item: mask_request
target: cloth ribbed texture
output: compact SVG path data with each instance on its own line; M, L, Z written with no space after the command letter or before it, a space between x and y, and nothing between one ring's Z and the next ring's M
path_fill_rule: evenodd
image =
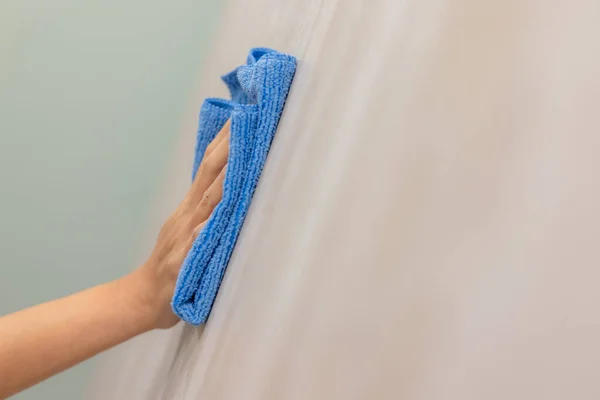
M206 322L237 239L266 159L296 68L296 58L269 49L255 48L250 51L246 64L223 76L223 80L229 88L231 100L211 98L205 100L201 108L192 176L195 176L206 148L227 121L231 118L230 137L230 150L222 198L195 241L184 262L179 274L172 302L173 311L183 320L194 325Z

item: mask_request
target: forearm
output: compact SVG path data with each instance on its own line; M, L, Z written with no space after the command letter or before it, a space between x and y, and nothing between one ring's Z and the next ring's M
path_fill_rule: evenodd
M70 367L100 352L153 328L169 328L175 325L179 320L169 307L180 268L188 252L212 211L221 198L229 151L229 123L227 123L207 148L190 190L179 206L163 226L152 254L144 265L124 278L54 301L34 307L0 318L0 399L7 397Z
M152 293L151 288L144 286L149 280L139 278L139 270L123 278L67 297L43 304L0 318L0 398L5 398L70 367L102 351L153 328L155 323L155 315L152 304L147 297Z

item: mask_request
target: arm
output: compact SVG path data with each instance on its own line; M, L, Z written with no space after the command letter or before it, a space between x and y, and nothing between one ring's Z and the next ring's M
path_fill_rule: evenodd
M157 328L168 328L174 326L178 320L171 310L170 303L180 267L195 238L216 205L220 201L229 148L229 124L227 124L206 150L205 156L190 190L183 201L162 228L152 255L141 267L122 278L67 297L29 308L0 318L0 398L5 398L70 367L98 353L144 332Z

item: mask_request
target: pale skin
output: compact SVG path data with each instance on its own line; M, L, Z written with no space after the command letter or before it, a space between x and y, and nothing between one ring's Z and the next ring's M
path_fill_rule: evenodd
M179 206L162 227L153 251L145 263L124 277L63 298L29 308L0 318L0 399L6 398L135 336L154 329L165 329L174 326L179 320L172 311L170 305L180 267L193 242L222 196L223 183L229 151L229 122L208 147L191 188Z

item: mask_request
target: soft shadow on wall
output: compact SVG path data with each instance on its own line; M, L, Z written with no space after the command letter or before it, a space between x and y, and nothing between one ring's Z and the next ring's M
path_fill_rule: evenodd
M0 2L0 253L0 315L55 298L116 278L133 267L138 258L139 241L144 231L148 209L156 193L171 149L178 135L184 111L219 13L220 0L178 0L167 2L150 0L107 0L99 2L83 2L75 0L31 1L8 0ZM17 399L81 399L94 359L13 397Z

